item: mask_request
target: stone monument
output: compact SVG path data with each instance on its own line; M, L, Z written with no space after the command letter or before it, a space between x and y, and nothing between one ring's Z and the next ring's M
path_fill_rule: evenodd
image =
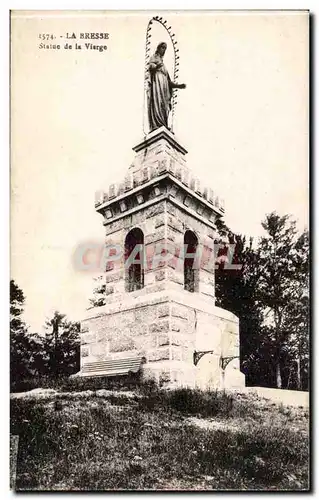
M141 370L144 377L152 377L164 384L204 388L231 388L245 386L244 376L239 370L239 320L234 314L215 306L214 267L214 243L217 236L216 220L224 216L224 203L212 190L204 186L192 173L186 164L187 151L178 141L166 123L156 125L155 117L142 141L134 147L135 158L122 182L112 186L96 200L95 209L103 218L107 256L104 272L106 287L105 305L89 309L81 324L81 367L80 376L113 376ZM154 17L150 22L159 22L167 29L165 21Z

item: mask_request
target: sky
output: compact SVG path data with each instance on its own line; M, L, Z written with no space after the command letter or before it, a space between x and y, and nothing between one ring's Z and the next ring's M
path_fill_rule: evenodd
M72 263L75 249L80 243L93 240L104 242L102 218L94 209L95 192L122 178L134 158L132 148L143 138L143 85L146 25L153 13L67 12L16 12L12 14L11 77L11 276L23 290L26 297L24 318L32 331L40 331L45 319L57 309L78 321L83 316L93 289L92 274L75 270ZM179 82L186 83L187 89L179 91L174 128L177 139L188 151L187 160L189 168L220 196L225 199L225 222L233 231L257 238L262 234L261 221L267 213L292 214L301 230L308 225L308 118L308 14L285 12L255 13L217 12L159 13L168 21L176 35L180 54ZM41 34L53 34L57 39L45 42L66 44L65 33L109 32L109 39L100 43L108 45L107 51L81 50L48 50L39 48ZM152 36L152 49L166 36L157 29ZM170 62L169 46L165 59Z

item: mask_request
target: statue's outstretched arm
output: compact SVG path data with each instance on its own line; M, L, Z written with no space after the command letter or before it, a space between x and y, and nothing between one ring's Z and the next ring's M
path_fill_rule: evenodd
M179 89L184 89L186 88L186 84L180 84L170 81L170 84L171 88L176 89L174 88Z

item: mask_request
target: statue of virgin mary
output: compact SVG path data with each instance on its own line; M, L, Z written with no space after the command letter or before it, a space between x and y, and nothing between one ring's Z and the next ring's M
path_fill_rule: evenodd
M181 89L187 88L185 84L179 84L175 83L171 80L168 72L164 64L163 59L167 47L166 43L162 42L158 45L154 54L150 59L147 70L148 70L148 83L147 92L148 112L149 130L150 132L164 126L168 129L168 119L171 108L172 90L176 88Z

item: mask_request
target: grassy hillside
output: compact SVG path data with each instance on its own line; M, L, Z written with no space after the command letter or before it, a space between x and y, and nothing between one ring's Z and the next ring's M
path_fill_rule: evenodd
M126 489L233 490L241 489L308 490L308 411L301 408L288 408L262 400L251 394L231 395L215 392L201 392L182 389L171 391L164 391L154 387L142 387L133 391L108 391L104 389L91 391L54 393L39 397L25 397L11 400L11 432L20 436L17 470L16 490L93 490Z

